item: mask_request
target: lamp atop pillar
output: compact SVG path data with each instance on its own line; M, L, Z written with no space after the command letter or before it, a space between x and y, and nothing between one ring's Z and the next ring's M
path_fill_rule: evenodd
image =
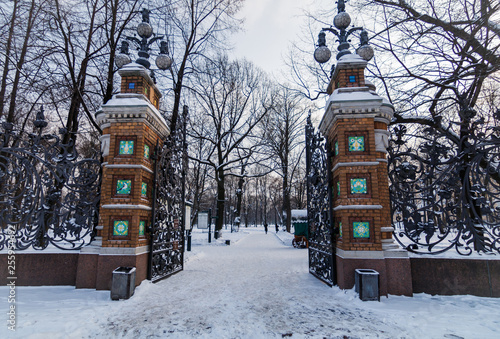
M159 40L163 40L164 36L160 35L154 36L152 25L151 27L149 16L151 12L147 9L143 8L141 12L142 14L142 22L137 27L137 33L141 39L128 36L126 39L133 42L136 46L138 51L138 57L135 62L143 66L147 69L149 69L151 65L149 58L150 57L149 52L151 50L150 46L155 42ZM166 41L160 41L160 45L159 48L160 52L156 59L156 65L159 69L164 70L169 69L172 64L172 60L168 55L168 45ZM115 63L118 68L121 68L125 65L131 62L129 54L129 42L125 40L121 44L120 52L115 59Z
M338 39L339 44L337 48L338 52L336 57L338 61L343 56L347 54L352 54L349 50L350 46L348 38L350 35L356 31L361 30L360 38L361 42L360 46L356 51L357 54L367 61L371 60L374 54L373 49L368 43L368 33L361 27L352 27L351 29L347 30L351 22L351 17L345 10L345 2L348 0L338 0L338 13L334 18L333 23L337 30L331 27L323 28L318 36L318 44L313 56L318 63L325 63L329 61L331 57L331 52L326 45L326 36L325 31L333 33Z

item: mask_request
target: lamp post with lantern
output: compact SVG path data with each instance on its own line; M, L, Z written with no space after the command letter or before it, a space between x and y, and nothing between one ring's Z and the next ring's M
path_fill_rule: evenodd
M168 54L168 43L162 39L164 39L164 35L154 35L152 25L151 27L149 16L151 12L147 9L142 9L142 22L137 27L137 33L141 39L134 37L127 36L126 40L122 41L120 52L116 57L115 64L118 68L121 68L132 61L129 55L129 41L133 42L136 46L138 50L138 57L135 62L143 66L147 69L150 69L151 64L149 60L150 55L149 52L151 50L150 46L156 41L160 41L159 54L156 58L155 63L158 69L165 70L170 68L172 64L172 60Z
M317 47L314 53L314 57L317 62L321 64L328 62L331 57L331 51L326 45L326 35L325 31L332 33L337 37L339 42L338 51L336 58L338 60L343 56L352 53L349 51L350 43L349 36L355 32L361 30L360 37L360 47L356 51L357 54L367 61L371 60L374 54L373 48L368 43L368 32L361 27L353 27L347 30L351 22L351 17L345 10L345 4L346 0L338 0L338 13L334 18L333 23L337 30L331 27L323 28L319 34Z

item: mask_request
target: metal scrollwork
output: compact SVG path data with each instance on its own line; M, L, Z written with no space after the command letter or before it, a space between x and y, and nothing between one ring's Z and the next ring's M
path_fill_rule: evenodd
M327 152L327 147L325 139L319 132L315 133L309 116L307 121L306 130L307 185L307 203L309 230L309 269L310 273L331 286L336 284L335 271L334 244L334 235L331 200L330 169L330 159Z
M183 199L183 180L184 148L180 133L166 139L162 147L157 146L155 150L156 155L155 174L155 181L153 197L153 201L154 205L152 226L150 231L151 237L151 243L149 273L148 279L155 282L183 270L184 236L183 217L184 206Z
M394 237L402 246L415 253L435 254L454 249L461 255L469 255L474 252L485 253L500 253L500 110L496 111L494 123L487 124L483 118L472 120L475 112L468 107L468 119L457 136L459 143L452 143L443 132L430 127L419 133L411 133L403 126L396 126L392 134L389 151L389 173Z
M3 123L3 131L0 135L0 250L5 248L8 235L15 234L15 246L17 250L33 249L42 250L51 245L61 249L78 249L90 243L94 237L94 227L96 223L99 209L101 177L100 170L100 157L95 151L92 158L83 159L77 152L77 148L71 140L68 144L62 143L61 138L53 134L41 134L47 125L42 110L37 115L37 119L34 123L37 133L26 134L15 132L12 124ZM61 133L67 132L62 128Z

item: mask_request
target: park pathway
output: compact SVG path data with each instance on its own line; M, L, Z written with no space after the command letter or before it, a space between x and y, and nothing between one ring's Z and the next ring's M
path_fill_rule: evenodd
M393 321L380 320L368 311L347 306L345 301L356 296L346 297L344 293L326 286L308 273L307 250L285 246L274 233L254 232L229 246L205 246L202 252L187 262L184 271L154 285L141 286L132 299L124 302L118 315L109 318L103 330L108 334L133 338L160 337L187 338L270 338L295 337L334 338L391 337L387 331L394 332Z
M227 246L219 240L208 245L206 235L199 229L193 240L193 251L188 253L184 271L155 284L144 280L129 300L111 301L109 291L78 289L70 286L20 287L16 290L17 332L8 331L7 326L0 326L0 338L12 339L133 338L212 338L216 339L235 338L350 338L468 338L495 339L500 337L500 321L498 317L499 298L482 298L470 296L434 296L418 294L412 298L391 296L378 302L362 302L352 290L345 291L325 285L308 273L307 250L284 245L272 231L266 235L262 228L248 227L237 233L225 233L226 239L231 239L231 245ZM5 315L9 306L7 299L9 291L8 286L0 286L0 311Z

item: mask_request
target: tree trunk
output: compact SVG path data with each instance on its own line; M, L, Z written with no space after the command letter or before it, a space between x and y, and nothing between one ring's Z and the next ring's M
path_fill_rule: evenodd
M291 209L290 194L288 184L289 186L288 177L288 159L283 159L282 161L283 165L281 166L283 166L282 171L283 169L283 211L286 215L286 231L289 232L291 231Z
M33 27L33 23L35 19L35 0L32 0L30 10L29 17L26 24L27 24L26 33L21 52L18 61L16 65L16 70L10 98L10 104L6 121L12 123L14 122L14 116L16 108L17 91L18 91L22 68L23 67L28 48L28 44L30 37L31 31Z
M117 12L119 0L115 0L114 1L110 1L112 17L111 23L111 27L109 29L109 39L110 53L108 61L108 66L106 83L106 87L103 99L103 104L107 103L112 97L113 93L114 71L114 66L116 51L116 46L117 48L115 37L117 21Z
M237 198L236 205L236 209L234 219L239 218L239 224L241 224L241 210L243 191L244 179L241 177L238 181L237 191L236 192ZM245 165L243 165L241 169L241 175L243 175L245 170Z
M216 216L215 239L219 238L221 235L221 231L223 226L224 218L225 194L225 189L224 185L225 183L224 170L220 169L216 172L217 178L217 197L216 212Z
M18 0L14 0L13 6L13 10L9 30L9 34L5 51L4 66L1 82L0 89L0 119L3 115L4 105L5 99L5 95L7 84L7 80L9 68L9 65L11 50L12 43L15 24L15 20L17 15L17 8Z

